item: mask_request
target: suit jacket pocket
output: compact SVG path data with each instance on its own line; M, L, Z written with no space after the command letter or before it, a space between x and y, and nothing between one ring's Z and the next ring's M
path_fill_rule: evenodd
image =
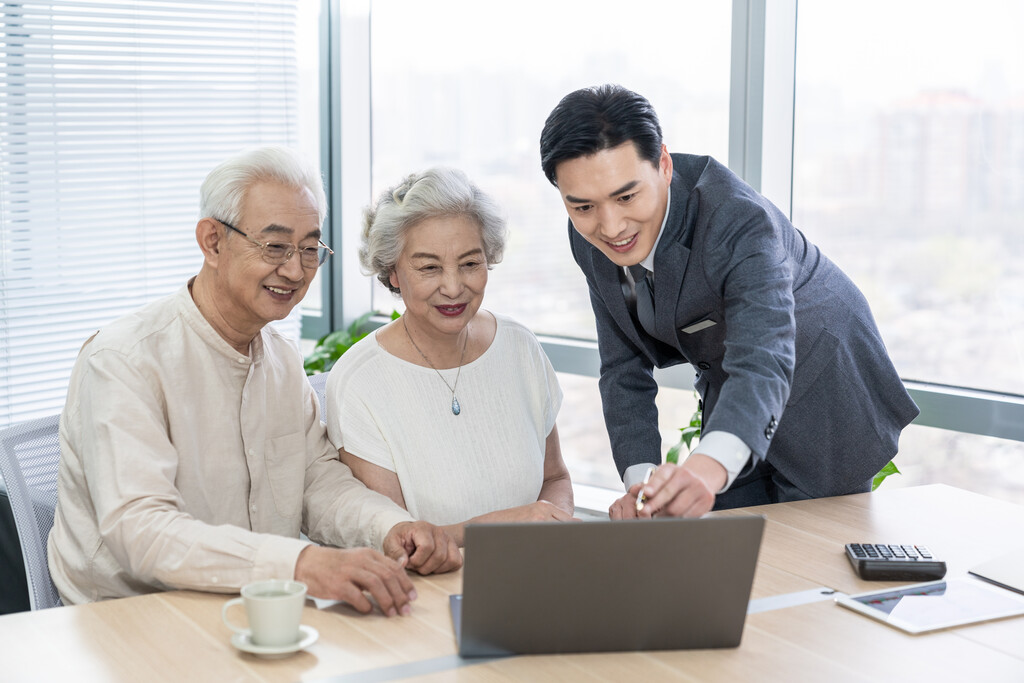
M719 321L715 320L712 314L708 314L678 327L679 332L688 335L694 334L703 330L716 326Z
M824 369L834 362L836 351L841 341L827 329L823 329L805 357L799 361L794 371L794 379L786 406L791 406L797 404L805 393L816 381Z
M268 478L276 508L279 514L285 517L293 517L300 514L303 498L305 474L305 457L306 445L304 432L295 433L271 439L266 442L265 458Z

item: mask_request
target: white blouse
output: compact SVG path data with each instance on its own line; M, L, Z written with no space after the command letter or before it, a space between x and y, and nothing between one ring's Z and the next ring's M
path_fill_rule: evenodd
M542 486L546 438L553 428L563 396L552 366L532 331L508 318L496 315L497 328L494 340L482 356L463 366L455 391L461 408L459 416L452 413L452 392L432 368L419 366L391 355L378 344L375 335L369 335L346 352L331 371L326 390L328 435L336 447L397 474L408 510L414 517L439 525L462 522L477 515L535 502ZM458 368L440 370L449 385L454 385Z

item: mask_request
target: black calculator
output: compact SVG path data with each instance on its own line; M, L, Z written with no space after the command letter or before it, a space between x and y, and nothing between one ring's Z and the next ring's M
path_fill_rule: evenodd
M920 581L935 580L943 578L946 572L946 563L936 559L925 545L850 543L845 546L846 555L859 577L866 580L897 580Z

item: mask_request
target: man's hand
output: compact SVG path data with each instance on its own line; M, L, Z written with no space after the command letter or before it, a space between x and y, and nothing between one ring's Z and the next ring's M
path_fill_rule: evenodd
M401 563L386 557L370 548L340 549L309 545L299 555L295 570L295 580L305 583L311 596L328 599L343 600L362 613L369 613L374 607L363 591L369 592L385 616L408 615L411 611L410 601L416 599L416 593Z
M656 468L644 490L647 499L638 513L635 506L639 485L632 487L627 495L615 502L608 512L612 519L623 519L635 517L646 518L657 516L688 517L699 517L711 510L715 500L715 494L725 483L728 476L724 467L714 459L699 453L693 453L681 466L667 463Z
M634 519L638 517L638 513L636 507L636 499L642 485L640 482L632 486L625 495L614 502L609 509L609 516L612 520L629 519Z
M461 552L453 539L441 528L423 521L397 523L388 533L383 542L383 549L385 554L422 575L449 572L461 567L463 560Z

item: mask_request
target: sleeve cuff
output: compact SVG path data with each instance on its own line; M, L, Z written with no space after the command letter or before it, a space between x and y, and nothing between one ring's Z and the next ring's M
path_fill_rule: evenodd
M252 580L281 579L294 579L298 555L312 542L296 538L266 534L264 540L257 549L252 574Z
M657 463L639 463L631 466L626 469L623 475L623 481L626 492L634 485L641 483L644 479L648 469L657 467Z
M716 494L722 493L730 487L750 457L751 451L744 441L735 435L724 431L712 431L700 438L698 445L693 452L698 452L719 462L727 470L727 479L724 485Z
M382 511L376 514L373 519L372 526L369 536L369 540L372 547L377 550L383 552L383 541L392 528L400 523L407 522L412 522L416 520L406 511L395 506L396 509Z

